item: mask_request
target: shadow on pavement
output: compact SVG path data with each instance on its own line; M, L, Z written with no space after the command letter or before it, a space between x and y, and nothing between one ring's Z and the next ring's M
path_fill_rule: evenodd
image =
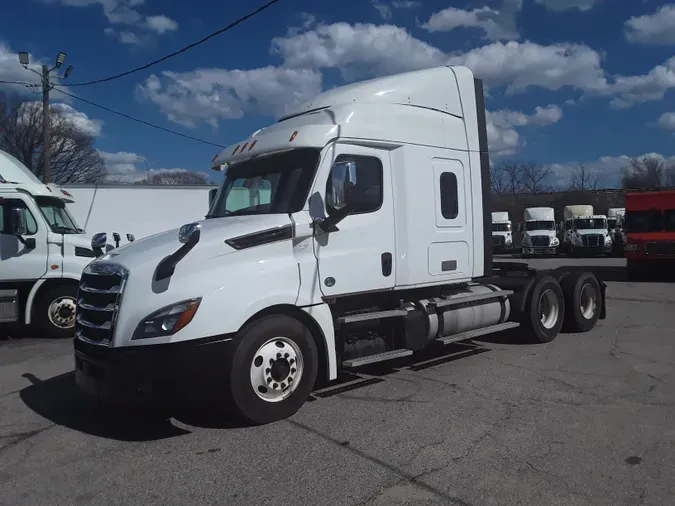
M601 280L607 282L639 282L654 283L675 282L675 271L671 270L646 269L640 272L634 277L629 279L627 269L623 266L582 265L570 265L553 269L557 270L591 271Z
M34 384L20 391L19 395L26 406L42 417L56 424L84 433L104 438L130 442L153 441L189 434L189 432L172 424L168 418L161 419L139 416L127 411L122 413L107 406L81 392L75 382L74 372L70 372L42 381L31 374L22 375Z

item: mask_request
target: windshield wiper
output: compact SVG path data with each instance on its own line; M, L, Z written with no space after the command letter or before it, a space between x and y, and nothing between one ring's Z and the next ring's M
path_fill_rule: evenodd
M52 225L52 228L54 232L61 233L78 233L80 232L76 229L71 227L56 225Z

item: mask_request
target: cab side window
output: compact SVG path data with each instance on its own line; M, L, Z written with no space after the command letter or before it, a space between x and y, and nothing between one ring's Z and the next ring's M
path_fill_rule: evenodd
M0 233L5 234L9 234L11 230L10 216L12 208L20 208L25 215L26 223L27 235L33 235L37 233L38 229L37 223L34 216L27 207L24 201L17 199L3 199L0 203Z
M383 166L380 160L376 157L356 155L348 155L342 154L337 157L334 163L337 164L343 162L353 162L354 165L353 172L344 176L349 177L350 183L354 182L353 189L358 198L354 199L356 208L351 214L361 214L375 212L381 208L383 201ZM333 170L331 170L326 186L326 210L329 215L335 212L336 208L333 205Z

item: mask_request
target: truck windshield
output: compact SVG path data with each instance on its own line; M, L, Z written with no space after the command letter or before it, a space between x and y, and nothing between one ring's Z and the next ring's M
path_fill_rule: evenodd
M536 220L538 221L530 221L526 222L525 227L526 231L547 230L555 230L555 225L554 221Z
M605 220L601 218L576 218L574 222L576 229L580 230L601 229L607 229L607 224Z
M493 223L492 226L492 231L497 232L507 232L511 231L511 224L509 223Z
M663 215L661 211L657 209L652 210L630 211L626 211L626 231L633 233L641 233L658 232L663 230Z
M83 232L77 225L74 219L68 211L65 203L60 198L39 196L34 198L42 214L52 231L59 234L79 234Z
M310 148L303 148L252 159L233 166L226 173L226 177L206 218L217 218L233 216L268 214L288 214L300 211L306 202L320 157L320 151Z

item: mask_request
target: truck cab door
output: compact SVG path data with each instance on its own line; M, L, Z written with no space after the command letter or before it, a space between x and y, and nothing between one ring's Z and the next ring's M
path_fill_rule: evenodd
M395 244L394 211L389 151L359 146L337 144L328 151L320 167L317 182L310 198L310 213L315 221L313 246L318 265L319 285L324 296L334 296L389 289L395 286L396 259ZM351 206L349 214L329 232L321 229L319 222L343 211L346 205Z
M3 281L21 281L36 280L42 278L47 271L48 254L47 231L42 221L37 221L38 211L31 201L18 198L0 198L0 269ZM12 208L18 208L24 215L26 227L26 233L20 236L12 234Z

